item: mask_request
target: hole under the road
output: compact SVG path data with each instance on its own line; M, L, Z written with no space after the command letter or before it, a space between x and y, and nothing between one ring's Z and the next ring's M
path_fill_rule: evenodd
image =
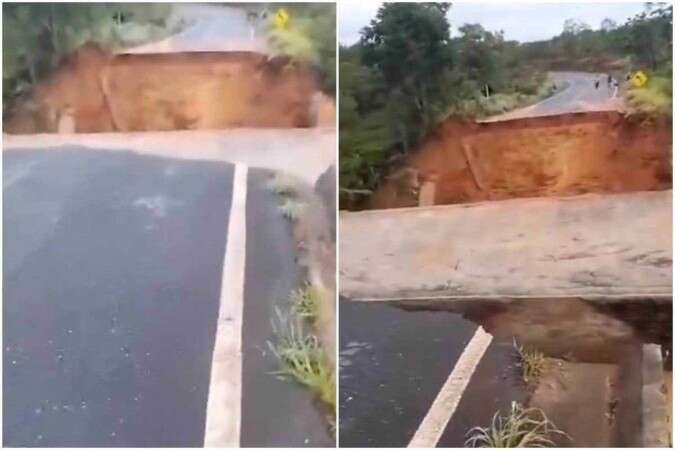
M502 369L497 374L501 380L479 380L486 384L498 382L503 386L503 394L529 406L542 409L551 420L570 436L553 436L557 446L641 446L649 437L644 410L654 406L654 401L644 395L655 376L664 404L672 393L672 303L668 301L648 301L642 300L614 302L587 301L579 299L563 298L553 300L529 299L501 301L398 301L395 306L410 313L418 311L449 313L448 324L458 314L482 327L495 337L493 346L500 348ZM543 371L534 379L522 380L517 361L516 343L526 349L539 352L543 358ZM671 413L666 410L664 421L670 421ZM445 434L459 433L451 427Z

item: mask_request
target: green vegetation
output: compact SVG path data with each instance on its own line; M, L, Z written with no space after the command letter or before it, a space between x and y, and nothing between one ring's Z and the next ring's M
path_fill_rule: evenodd
M340 208L358 209L382 183L390 169L394 167L440 122L451 115L472 118L500 113L536 102L564 88L547 80L546 72L550 70L608 71L617 79L624 81L627 71L642 70L656 78L645 92L628 92L629 102L636 110L648 110L656 114L665 113L672 98L671 90L666 88L672 79L672 4L647 3L644 11L620 26L608 19L603 22L602 29L595 31L579 20L571 19L566 22L561 34L547 41L524 43L505 40L502 32L487 31L480 24L464 24L451 34L452 9L448 3L384 3L369 26L362 29L360 42L348 47L340 46Z
M299 317L301 317L311 322L316 320L318 311L317 310L320 299L318 291L308 283L303 288L293 291L291 295L291 306L294 313Z
M275 28L270 24L269 30L271 43L279 52L292 57L299 61L313 65L321 76L322 91L335 98L336 82L336 75L335 71L336 63L335 41L336 37L336 19L335 4L325 3L275 3L272 11L272 15L282 8L288 12L289 18L287 27L282 29Z
M182 30L188 24L171 16L172 4L166 3L3 3L3 114L7 112L19 96L30 91L35 84L49 76L63 58L87 42L95 43L104 48L113 50L163 39ZM290 21L286 31L271 34L270 39L280 52L285 52L299 61L308 63L315 67L320 75L322 88L328 95L335 96L335 4L274 4L273 12L282 6L290 12ZM237 4L244 8L254 8L249 4ZM260 8L263 4L254 7Z
M279 208L284 216L292 222L297 221L302 215L305 209L306 205L299 197L300 191L300 181L293 176L281 173L277 173L267 184L267 188L280 196L281 203Z
M624 96L626 103L627 112L629 116L635 116L646 122L651 122L664 118L668 120L672 120L672 76L661 76L653 73L644 87L638 88L631 87L626 92Z
M289 220L293 222L297 221L301 216L304 210L306 205L298 199L290 197L284 197L281 202L280 209L283 215Z
M525 408L516 402L512 402L509 414L504 417L500 416L498 411L493 417L489 427L474 427L466 434L469 436L465 443L466 447L502 448L523 447L535 448L546 447L554 447L554 442L550 439L554 435L567 436L567 434L560 430L548 419L543 411L537 408Z
M520 369L522 377L525 383L532 384L536 383L546 367L546 361L543 353L537 350L527 349L522 346L517 344L516 340L514 339L513 343L516 354L516 366Z
M274 308L276 315L272 322L276 338L274 343L268 342L270 348L279 361L282 370L275 372L283 378L297 381L315 393L326 409L326 418L331 429L335 430L336 382L332 363L332 355L326 353L317 336L319 309L322 298L319 290L310 283L306 281L303 286L291 292L287 309ZM297 240L298 221L302 218L307 204L302 201L301 182L293 176L278 173L268 181L267 188L280 196L281 204L280 208L285 217L295 223Z
M299 185L299 181L294 177L290 175L283 173L276 173L273 177L267 184L268 188L272 191L279 195L284 196L295 196L298 192Z
M171 8L170 4L94 3L3 3L3 114L16 98L28 91L34 84L48 76L64 57L86 42L96 43L105 48L118 48L161 39L179 30L184 24L171 24L167 21Z
M328 361L329 356L324 351L317 337L304 331L304 325L299 317L294 318L283 314L280 310L276 309L276 317L273 321L274 330L277 337L276 343L268 342L268 346L280 362L281 370L276 373L283 379L292 379L307 387L317 395L319 399L329 407L329 411L334 414L336 402L335 391L335 376Z

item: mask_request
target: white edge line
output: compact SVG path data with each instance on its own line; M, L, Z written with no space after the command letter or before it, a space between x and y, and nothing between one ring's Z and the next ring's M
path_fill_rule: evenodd
M335 136L334 158L333 163L335 166L335 209L333 217L336 232L335 253L336 262L335 283L335 352L334 359L335 381L335 398L339 400L336 402L334 414L335 420L334 436L336 447L339 447L340 435L339 405L340 393L339 365L340 339L340 316L339 305L340 279L339 275L340 249L338 244L340 233L340 225L338 212L340 208L339 181L339 134L340 100L339 91L340 81L339 58L340 49L339 36L339 27L337 27L336 33L335 52L336 56L335 67L336 80L334 93L336 114L335 121L335 127L336 131ZM336 24L340 24L341 9L340 2L335 1L335 8Z
M227 233L227 242L224 256L219 309L216 334L211 367L211 372L207 404L204 443L204 447L239 447L240 443L242 384L242 326L244 283L246 256L246 207L247 185L247 166L236 164L234 171L231 205Z
M418 448L428 448L435 447L454 413L475 370L492 340L492 336L484 331L482 327L478 327L474 335L458 359L450 375L441 389L408 446Z

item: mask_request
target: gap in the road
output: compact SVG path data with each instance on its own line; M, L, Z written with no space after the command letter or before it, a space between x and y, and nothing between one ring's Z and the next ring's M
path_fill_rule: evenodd
M505 359L484 358L481 364L486 366L476 372L481 374L470 381L462 398L438 442L440 446L458 446L465 442L467 432L474 426L489 427L492 414L498 412L503 416L507 415L511 399L524 406L540 408L554 424L569 435L555 437L556 446L640 446L645 437L640 430L643 419L641 408L645 383L643 362L646 345L656 345L662 355L650 378L665 380L672 376L672 303L668 301L627 300L620 302L587 301L571 298L542 300L532 299L501 301L475 301L397 302L399 306L409 311L449 312L449 324L459 314L483 327L496 338L493 347L498 344L514 357ZM514 340L520 346L540 353L543 363L541 374L527 381L523 379L526 394L524 399L520 389L495 390L495 384L504 383L518 371ZM488 404L484 399L494 397L500 401L492 403L494 411L484 411Z

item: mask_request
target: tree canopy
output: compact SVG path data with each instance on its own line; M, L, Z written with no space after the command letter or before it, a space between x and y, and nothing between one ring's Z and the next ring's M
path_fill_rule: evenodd
M435 126L448 115L473 116L493 114L534 102L552 93L557 87L547 80L546 72L550 70L610 71L621 77L628 70L649 70L660 76L672 77L672 5L663 3L647 3L644 11L621 25L609 18L603 21L599 30L592 30L582 19L567 19L559 35L547 41L524 43L506 40L502 31L488 31L479 23L466 24L452 30L448 17L453 17L450 3L384 3L368 26L362 30L360 42L348 47L340 46L340 188L341 208L361 207L368 195L378 188L388 171ZM659 86L671 85L658 81Z
M136 44L162 38L176 31L165 23L171 8L170 4L98 3L3 3L3 108L6 108L13 98L28 90L31 85L48 75L63 57L87 42L92 42L107 48Z

